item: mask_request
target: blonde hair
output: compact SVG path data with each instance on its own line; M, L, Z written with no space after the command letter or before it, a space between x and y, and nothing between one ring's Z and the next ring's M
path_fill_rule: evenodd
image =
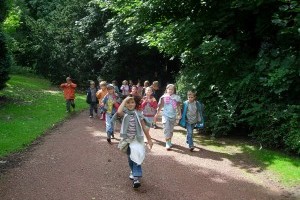
M165 93L167 93L167 88L168 90L171 86L174 90L174 94L176 94L176 88L174 84L168 84L166 87Z
M145 92L148 90L151 90L152 93L153 91L151 87L146 87Z
M158 87L159 86L159 82L158 81L154 81L152 84L153 86L157 86Z
M127 80L123 80L122 83L123 85L127 84L128 86L128 81Z
M100 87L103 86L107 86L107 82L106 81L102 81L99 83Z
M90 85L93 85L91 84L95 85L95 82L94 81L90 81Z
M145 82L144 80L144 87L146 84L147 88L150 84L150 83L147 79Z

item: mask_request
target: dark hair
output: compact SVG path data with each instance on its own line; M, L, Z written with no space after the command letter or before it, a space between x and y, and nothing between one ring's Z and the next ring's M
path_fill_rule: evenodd
M133 98L136 104L135 109L140 109L142 98L142 97L138 95L139 96L136 96L131 94L127 95L130 97L134 97Z

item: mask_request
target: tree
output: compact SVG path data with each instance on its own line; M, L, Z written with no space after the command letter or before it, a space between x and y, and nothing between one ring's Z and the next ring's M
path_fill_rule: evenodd
M0 90L4 88L6 85L6 83L9 79L9 68L11 64L10 60L10 56L7 47L5 35L2 28L2 24L6 16L8 9L7 2L5 1L1 1L0 4Z

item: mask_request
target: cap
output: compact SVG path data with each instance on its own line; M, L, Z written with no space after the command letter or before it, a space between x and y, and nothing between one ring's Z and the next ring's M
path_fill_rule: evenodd
M111 84L109 84L108 83L107 88L113 88L115 87Z

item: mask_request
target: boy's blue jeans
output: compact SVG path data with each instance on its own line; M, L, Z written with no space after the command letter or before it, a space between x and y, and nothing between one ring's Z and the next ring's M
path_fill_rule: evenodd
M75 104L74 99L66 99L66 106L67 112L68 112L72 111L70 109L71 105L74 110L75 108Z
M190 148L194 147L193 140L193 130L196 124L190 124L186 122L186 126L187 132L186 141L189 147Z
M135 177L142 177L142 169L141 165L137 165L137 163L133 162L130 158L130 148L129 145L127 150L128 160L129 166L132 172L132 175Z
M106 129L107 137L110 138L111 138L112 135L114 130L114 123L112 123L112 120L111 120L113 116L113 114L107 113L106 112L106 116L105 120L106 124Z

